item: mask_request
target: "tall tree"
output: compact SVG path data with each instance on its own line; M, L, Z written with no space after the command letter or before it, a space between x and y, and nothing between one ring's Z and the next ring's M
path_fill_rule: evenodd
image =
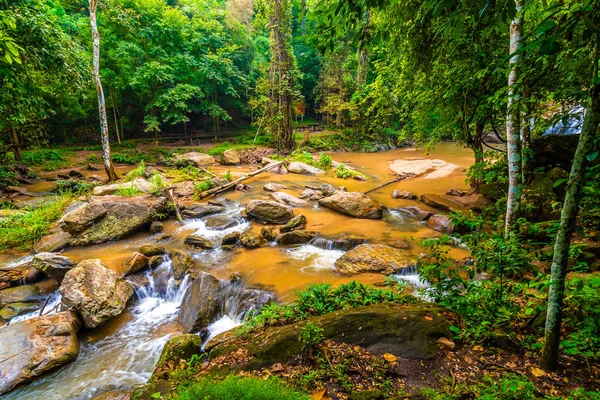
M519 81L519 70L522 56L521 52L523 45L523 18L522 14L523 0L515 0L516 14L511 23L510 30L510 45L509 49L510 57L509 61L510 69L508 80L508 98L506 127L508 162L508 168L509 186L505 224L505 232L507 236L515 227L515 223L517 218L522 196L522 179L521 142L520 122L521 116L519 107L520 101L520 94L518 89Z
M93 45L93 66L92 70L93 78L96 87L98 102L101 135L101 139L103 150L103 159L105 169L109 183L118 179L118 178L113 166L111 157L109 136L105 102L103 90L100 77L100 37L97 26L96 16L96 12L98 4L98 0L90 0L89 5L90 21L92 33Z

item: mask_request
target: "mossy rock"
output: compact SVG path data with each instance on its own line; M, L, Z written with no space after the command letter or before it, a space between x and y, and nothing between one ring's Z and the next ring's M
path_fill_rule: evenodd
M157 363L149 382L160 380L162 372L169 369L167 365L175 366L179 364L181 360L189 360L193 355L202 353L201 352L202 339L198 335L192 334L183 334L172 338L166 343L162 351L160 358Z

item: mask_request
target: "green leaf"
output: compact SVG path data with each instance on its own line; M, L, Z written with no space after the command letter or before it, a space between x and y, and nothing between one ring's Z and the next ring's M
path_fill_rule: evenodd
M599 152L598 153L598 150L591 152L586 155L586 159L589 161L594 161L597 157Z
M569 180L568 178L564 178L562 179L558 179L558 180L554 182L553 187L555 188L561 185Z

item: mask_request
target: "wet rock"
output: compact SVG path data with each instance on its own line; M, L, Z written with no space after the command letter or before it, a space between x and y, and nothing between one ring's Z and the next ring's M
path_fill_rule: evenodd
M304 244L309 242L315 238L319 234L314 231L296 230L289 232L280 234L276 238L276 242L281 245L289 245Z
M352 179L360 181L366 181L367 179L364 175L360 174L357 174L353 176Z
M408 207L398 208L394 210L405 215L410 218L415 219L419 221L424 221L431 217L433 213L424 210L416 206L410 206Z
M391 195L393 199L408 199L412 200L417 198L417 197L414 193L406 191L394 190Z
M35 243L34 247L34 251L39 253L44 252L55 252L60 251L64 249L70 244L71 236L68 232L60 231L54 233L43 236L39 241Z
M149 263L149 258L143 254L139 252L135 252L123 261L123 271L122 275L123 277L137 272L144 268L148 267Z
M468 192L463 190L456 189L452 188L454 189L449 189L446 193L446 195L460 197L468 195Z
M231 149L227 149L223 154L221 159L221 163L227 165L237 165L241 163L240 155L239 154L237 150Z
M201 167L215 164L214 157L206 154L195 152L187 152L189 153L180 154L173 158L174 164L183 164L187 163L188 165L192 165L197 167Z
M274 227L270 226L263 226L261 230L261 234L264 238L270 242L275 240L275 239L279 233Z
M332 196L334 193L335 195L336 190L331 184L327 183L323 183L321 186L320 190L323 195L327 197L328 196Z
M390 243L390 247L391 246L398 249L410 249L412 248L412 244L409 240L403 239L399 239L401 240L397 240Z
M155 381L164 378L164 372L169 371L175 366L177 366L183 361L189 360L193 355L201 353L201 347L203 343L203 339L199 335L193 334L183 334L171 338L164 346L160 357L155 367L152 375L149 381Z
M270 194L273 198L277 201L284 204L288 205L292 207L308 207L309 203L304 200L298 198L294 196L284 192L275 192Z
M320 206L345 214L358 218L374 219L378 219L382 218L383 207L379 203L373 200L368 196L359 192L342 192L338 191L334 195L324 198L319 201Z
M337 190L339 191L346 192L348 191L346 187L344 186L339 186Z
M313 201L317 201L325 197L321 191L320 190L312 189L305 189L301 194L300 198L305 199L307 199Z
M194 264L194 260L191 255L184 251L180 250L171 250L172 268L175 279L179 280L183 278L188 271Z
M287 186L283 185L284 184L272 183L268 183L263 186L263 190L270 192L277 192L282 190L287 189Z
M443 195L429 194L423 194L420 199L423 203L443 211L452 212L463 212L467 210L465 206L458 202L450 196Z
M146 227L162 212L166 205L165 197L141 196L130 197L118 196L104 196L102 197L93 197L89 203L65 215L60 222L61 228L72 235L70 243L76 246L82 246L120 239L125 236Z
M225 215L221 215L217 216L211 216L204 218L206 228L218 231L222 231L239 225L239 221L235 218Z
M291 219L286 225L280 228L280 232L283 233L290 232L296 230L305 229L307 224L307 220L305 216L301 214L300 214Z
M157 256L162 256L162 255L167 253L167 251L164 247L152 244L142 245L137 251L148 257Z
M13 268L0 269L0 290L10 286L20 285L34 283L46 278L46 275L29 264L24 264L26 265L17 266Z
M243 246L250 249L262 247L268 244L265 238L258 234L251 231L247 231L240 235L240 241Z
M127 302L133 293L133 288L129 283L119 277L115 271L108 269L99 259L92 259L79 262L76 267L68 271L59 289L63 303L68 307L74 307L82 317L84 324L87 328L95 328L110 319L120 314L124 309Z
M206 327L216 318L219 312L219 299L220 285L219 280L210 274L205 272L201 272L192 282L190 286L187 290L178 316L178 323L183 327L184 332L193 333L197 332Z
M163 232L164 230L164 226L161 222L157 221L153 221L150 226L149 231L149 232L154 234Z
M184 217L191 218L201 218L208 215L224 212L226 208L220 205L202 204L194 204L186 207L181 213Z
M196 190L195 185L193 181L185 181L173 185L174 189L174 194L178 196L179 197L191 197L195 194Z
M39 303L43 301L58 288L58 282L53 279L47 279L47 280L30 285L24 285L7 288L0 291L0 308L12 303Z
M246 212L249 217L266 224L285 224L294 217L294 214L292 208L288 206L274 201L260 200L253 200L245 205Z
M10 321L12 318L32 312L40 309L41 305L37 303L11 303L4 307L0 309L0 319L4 321Z
M32 380L59 367L67 364L75 360L79 353L79 343L77 339L77 332L80 326L79 318L71 310L51 315L37 317L9 325L0 329L0 360L11 360L0 365L0 394L6 393L18 385Z
M448 216L440 214L434 214L427 220L427 224L435 230L439 232L446 233L452 233L454 229L454 225L452 221Z
M153 256L149 257L149 259L148 263L151 268L155 268L157 267L164 262L164 259L162 255L155 255L157 256Z
M238 232L231 232L223 237L221 245L232 246L233 246L237 245L240 241L240 233Z
M195 235L189 235L184 241L187 248L192 251L199 252L208 249L213 249L214 247L212 243L208 239Z
M345 275L355 274L365 272L379 272L385 274L390 274L415 265L416 263L412 255L404 251L389 246L377 244L362 244L347 252L335 262L335 266L338 272Z
M156 186L146 179L142 177L136 177L133 181L100 186L96 186L92 191L92 196L101 196L114 195L117 191L125 189L135 189L143 193L149 193Z
M34 256L31 265L49 277L53 278L58 281L61 281L68 270L72 269L74 265L73 261L67 257L56 253L47 252L39 253Z
M320 169L301 162L291 162L287 167L288 171L292 173L302 174L307 175L323 175L326 173Z
M149 281L147 277L142 273L135 273L137 274L128 275L125 279L136 291L140 289L149 285Z

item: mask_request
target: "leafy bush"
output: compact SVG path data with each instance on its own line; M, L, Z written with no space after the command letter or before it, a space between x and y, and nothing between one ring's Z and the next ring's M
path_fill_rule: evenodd
M600 240L597 236L600 231L600 165L596 165L589 169L586 178L586 182L583 188L583 196L580 207L579 220L580 225L582 226L586 235L596 240Z
M131 197L143 195L144 193L137 188L135 187L123 187L116 190L115 195L120 196L127 196Z
M233 180L231 172L229 170L224 173L223 178L230 182Z
M282 381L276 378L265 379L250 377L242 377L230 375L223 380L205 378L196 383L185 386L178 389L175 397L179 400L309 400L311 396L285 386Z
M141 163L143 161L151 161L149 156L142 152L138 150L128 150L118 153L113 153L111 157L113 162L122 164L126 164L133 165Z
M356 176L360 176L365 177L363 175L353 170L347 168L345 164L341 163L336 167L335 172L335 176L342 179L353 178Z
M312 322L308 322L301 330L300 337L303 344L305 348L311 348L316 346L325 339L324 334L323 336L324 329L320 327L315 325Z
M566 354L577 355L583 355L597 361L600 360L600 295L600 277L595 275L587 275L583 277L578 277L568 280L566 285L565 306L564 310L565 316L565 320L569 326L569 329L565 339L561 343Z
M480 163L476 163L467 169L467 183L473 186L475 182L488 184L490 183L503 184L508 182L508 177L506 172L508 167L507 164L506 154L494 151L486 151L483 155L485 161Z
M297 149L290 154L290 160L304 163L310 165L314 166L315 162L312 156L309 152L298 149Z
M30 166L37 166L46 171L51 171L64 168L68 166L68 158L65 152L61 150L41 149L36 150L26 151L23 154L23 164Z
M4 189L8 186L10 186L18 184L18 181L16 179L16 174L12 170L5 166L0 166L0 190Z
M92 183L81 180L70 179L68 180L58 180L56 183L56 192L61 195L71 194L76 195L85 195L91 192L96 185Z
M317 167L323 170L328 170L331 168L332 164L332 160L330 156L323 153L321 153L319 159L317 163Z
M138 165L137 167L132 170L124 177L124 182L128 182L132 181L137 178L143 176L146 169L146 165L145 161L142 160Z

